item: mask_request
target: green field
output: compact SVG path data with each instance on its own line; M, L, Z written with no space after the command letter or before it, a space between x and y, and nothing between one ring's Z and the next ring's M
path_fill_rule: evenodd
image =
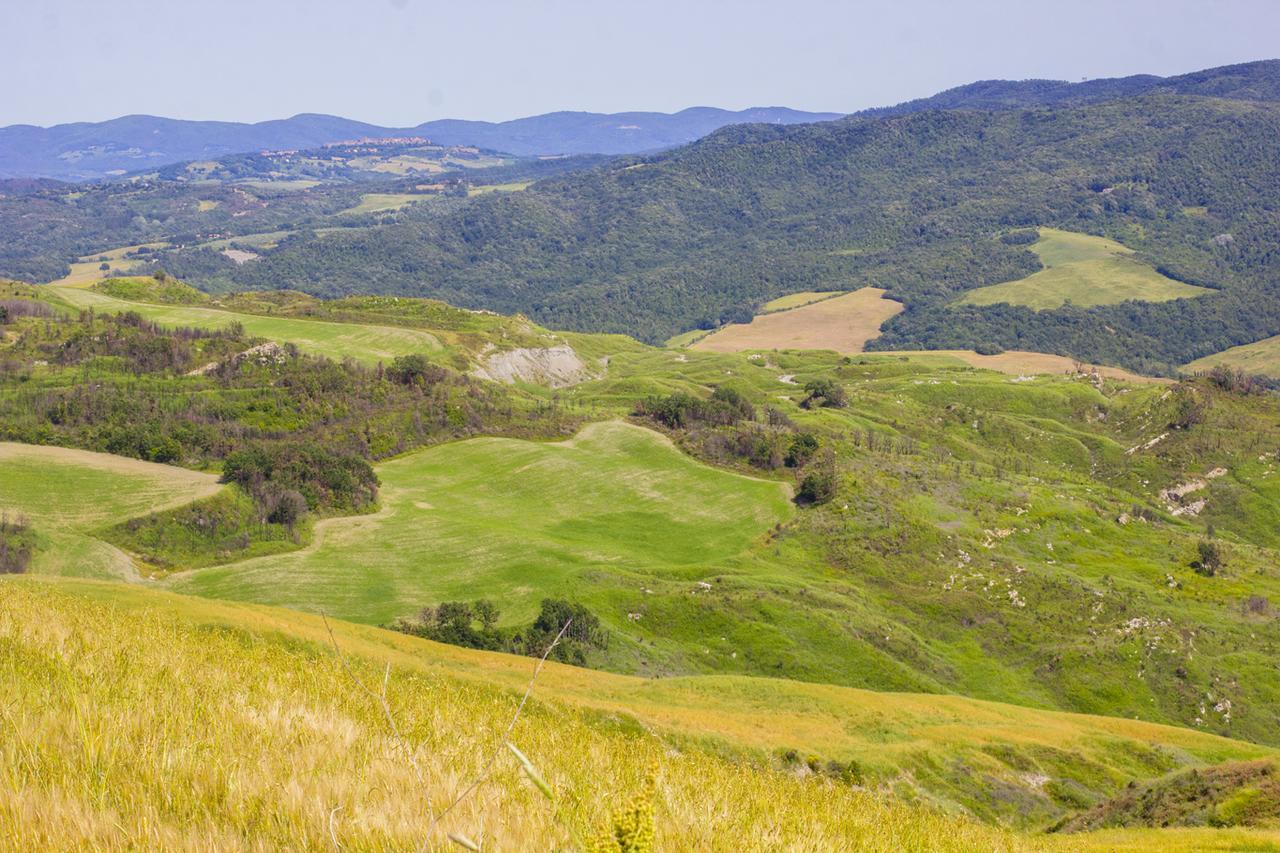
M787 295L765 303L757 313L767 313L788 310L838 296L847 291L827 291L823 292L805 291Z
M55 286L50 291L77 308L92 308L96 311L110 313L133 311L163 326L219 329L235 322L240 322L249 335L276 341L293 343L303 352L338 359L348 357L367 364L390 361L394 356L440 351L442 346L438 338L424 330L399 327L355 324L230 312L212 308L193 306L160 305L120 300L99 292L79 287Z
M256 845L388 849L420 844L431 818L478 774L493 749L501 750L495 776L481 794L463 802L429 840L444 844L445 832L462 833L494 847L557 848L607 827L621 803L643 793L645 776L656 773L650 804L659 849L716 849L729 837L742 849L813 849L1170 850L1229 844L1235 849L1268 849L1276 834L1265 830L1174 830L1051 836L1014 833L934 810L955 808L955 797L983 798L994 808L1011 798L1039 801L1051 814L1051 791L1106 791L1177 768L1275 754L1270 750L1178 729L938 696L883 694L777 680L717 677L647 681L549 663L536 683L533 700L509 735L504 734L534 662L526 658L469 651L335 621L331 627L349 669L339 666L320 618L263 607L210 602L117 584L0 579L0 681L7 686L9 735L0 740L0 841L13 847L180 848L216 842L222 849ZM528 756L560 805L553 810L527 783L501 741L506 736ZM788 748L857 774L849 779L798 772L779 757ZM915 805L881 797L871 780L890 767L896 791L913 794ZM383 692L404 741L392 738L379 700L360 691L357 678ZM421 780L417 782L404 750L412 750Z
M0 443L0 513L28 517L40 539L31 571L66 575L136 579L137 573L130 558L116 548L92 536L92 532L128 518L179 505L213 494L221 488L212 475L110 455L63 448Z
M1219 365L1242 370L1248 373L1276 377L1280 377L1280 334L1249 344L1234 347L1191 362L1183 366L1183 370L1188 373L1205 372Z
M468 189L468 195L473 196L491 193L496 193L517 192L525 189L533 183L532 181L519 181L515 182L493 184L489 184L473 186Z
M361 196L359 204L340 212L346 215L354 215L384 212L398 210L422 200L427 197L420 194L396 193L368 193Z
M709 577L790 512L783 484L749 479L707 467L683 455L658 434L626 424L607 422L591 425L570 442L536 443L496 438L480 438L421 451L378 466L383 508L375 515L321 522L315 546L302 551L192 572L174 579L174 589L203 595L284 605L379 624L443 600L489 597L502 608L505 622L531 619L544 595L572 596L606 604L620 587L636 591L647 584L678 583L688 588ZM626 624L626 612L612 606L600 613L610 623Z
M1043 310L1057 308L1069 302L1082 307L1114 304L1130 300L1157 302L1208 295L1212 290L1185 284L1166 277L1144 263L1132 257L1133 251L1114 241L1101 237L1041 227L1039 240L1029 247L1040 257L1044 269L1022 279L969 290L958 300L956 304L986 305L1005 303Z

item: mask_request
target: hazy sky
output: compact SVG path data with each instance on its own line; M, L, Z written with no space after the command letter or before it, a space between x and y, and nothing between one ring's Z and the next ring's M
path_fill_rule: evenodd
M1046 77L1072 80L1137 73L1169 74L1280 55L1280 0L1131 0L895 2L648 0L638 2L522 0L0 0L0 123L48 124L147 113L176 117L252 121L318 111L399 127L445 116L497 120L556 110L674 110L698 104L737 108L767 104L843 112L905 100L978 79Z

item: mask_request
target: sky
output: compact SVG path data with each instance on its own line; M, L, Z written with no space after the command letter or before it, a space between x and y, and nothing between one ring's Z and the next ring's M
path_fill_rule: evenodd
M0 125L96 121L138 112L178 118L256 121L318 111L389 126L410 126L437 118L500 120L558 110L669 112L696 105L740 108L779 105L808 110L844 112L905 101L982 78L1073 80L1143 73L1166 75L1280 55L1280 0L1132 0L893 2L662 0L448 0L0 0L0 32L5 34L0 71Z

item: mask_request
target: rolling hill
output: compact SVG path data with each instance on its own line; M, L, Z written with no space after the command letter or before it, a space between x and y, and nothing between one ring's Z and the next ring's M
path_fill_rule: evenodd
M471 307L523 312L545 325L633 334L655 342L692 329L746 321L758 305L791 292L881 286L905 307L871 349L1016 349L1040 351L1165 373L1196 357L1273 334L1280 328L1280 300L1273 291L1276 165L1280 160L1280 109L1275 104L1175 95L1146 95L1085 106L1051 110L929 111L878 119L860 118L792 127L740 126L723 129L690 146L534 183L521 193L481 196L449 209L411 209L385 228L299 239L241 267L191 250L168 257L164 263L214 289L288 287L327 296L368 291L431 296ZM951 306L952 299L969 291L1022 278L1043 269L1038 256L1008 235L1036 226L1113 239L1164 278L1218 291L1189 302L1138 302L1036 311L1023 306Z
M445 845L451 832L491 847L541 846L611 835L635 806L661 848L715 848L728 835L763 848L857 844L867 850L932 849L1193 849L1205 844L1270 845L1276 834L1263 830L1177 830L1049 836L1013 833L933 810L949 801L1041 800L1053 812L1049 790L1066 798L1119 789L1125 779L1159 779L1169 767L1208 767L1224 761L1269 757L1271 750L1181 730L1126 721L1042 712L951 697L887 695L770 680L721 678L644 681L550 664L539 675L524 715L513 714L534 662L432 644L418 639L263 607L220 604L119 585L0 579L0 675L10 688L12 735L0 742L8 772L0 780L1 839L18 847L77 844L102 847L275 844L366 846ZM888 769L895 788L922 798L914 802L881 798L868 775ZM530 783L502 742L518 743L552 802ZM485 778L489 754L496 756L488 785L448 810L472 779ZM812 756L789 768L787 751L793 744ZM933 774L946 765L962 769L949 783Z
M567 805L550 811L511 763L448 827L502 845L493 826L518 825L538 840L597 830L644 788L647 769L658 758L657 831L695 840L770 830L781 845L801 828L893 849L942 832L962 847L1106 849L1271 843L1264 828L1048 836L1037 831L1136 819L1129 782L1165 797L1190 770L1211 774L1227 797L1255 802L1238 762L1272 760L1276 742L1277 461L1280 431L1271 397L1230 383L1132 384L1089 373L1038 376L977 370L950 356L773 350L726 354L647 347L625 337L547 332L524 321L387 296L326 301L275 291L210 300L171 280L110 280L93 288L5 286L0 344L0 435L45 445L7 445L0 462L0 502L8 519L24 517L37 544L30 578L0 578L0 674L18 689L16 771L0 783L19 847L69 832L103 846L180 844L188 831L227 840L336 832L342 844L388 845L425 830L414 777L380 707L329 656L317 611L370 624L334 626L360 680L387 679L390 707L416 745L431 801L451 798L478 766L533 663L528 657L439 646L408 636L418 615L487 598L495 626L485 648L506 650L546 599L565 598L597 619L605 640L582 656L595 670L549 666L524 724L511 734ZM233 310L284 344L306 323L413 329L441 343L374 367L280 350L268 360L243 359L263 344L242 330L192 330L188 318ZM466 376L498 351L571 349L591 370L555 390L531 378L503 386ZM111 312L81 312L61 301L78 293L114 299ZM357 500L347 477L365 463L377 490ZM298 490L304 515L279 515L284 487ZM49 577L90 573L131 578L131 586ZM165 458L187 470L71 448ZM1248 825L1256 812L1241 808L1213 819Z
M127 116L103 122L66 124L45 128L19 124L0 128L0 178L52 178L75 181L93 180L188 161L217 159L223 155L264 150L315 148L330 143L367 138L424 136L439 144L479 146L516 155L616 154L653 150L689 142L727 124L749 122L788 124L837 118L839 113L808 113L779 107L755 108L735 112L697 106L677 113L630 112L613 114L559 112L495 123L446 119L426 122L411 128L388 128L329 115L307 114L250 124L232 122L180 120L141 115Z

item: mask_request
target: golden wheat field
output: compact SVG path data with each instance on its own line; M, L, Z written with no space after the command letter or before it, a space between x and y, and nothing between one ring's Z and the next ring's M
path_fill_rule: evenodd
M737 352L754 349L830 349L842 353L860 353L868 341L878 336L883 323L904 309L901 303L883 298L885 291L877 288L865 287L847 294L757 316L748 324L732 324L716 331L692 344L691 349L712 352Z

